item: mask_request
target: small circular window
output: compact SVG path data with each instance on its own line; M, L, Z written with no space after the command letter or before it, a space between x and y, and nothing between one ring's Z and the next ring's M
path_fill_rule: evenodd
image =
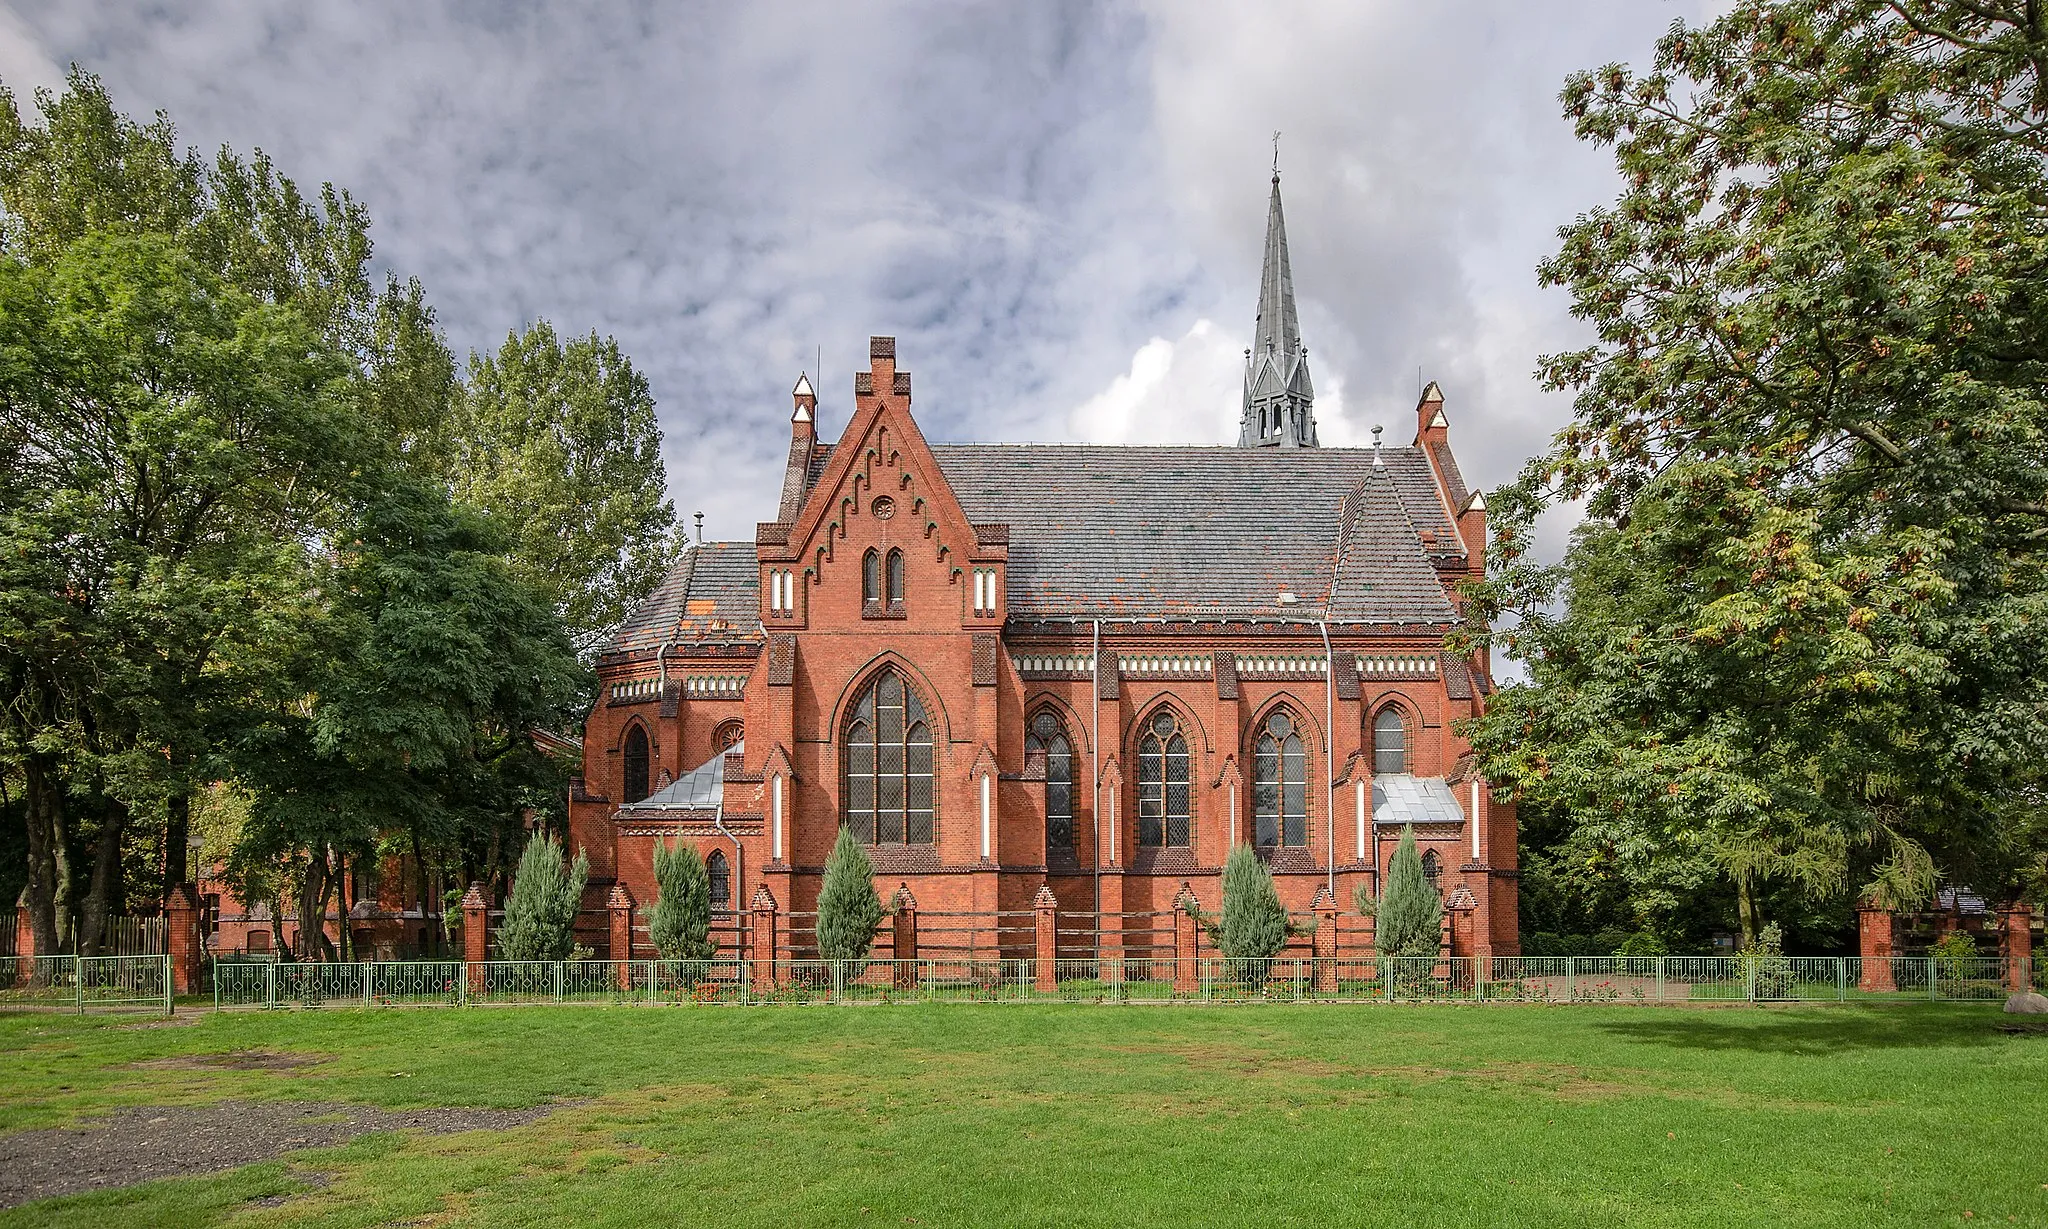
M875 519L886 520L894 516L896 509L893 499L887 496L882 496L875 499L870 508Z

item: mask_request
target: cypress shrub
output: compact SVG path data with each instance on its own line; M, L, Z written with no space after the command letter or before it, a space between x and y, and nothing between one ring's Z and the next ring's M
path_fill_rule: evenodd
M1238 844L1229 852L1223 872L1221 921L1212 935L1222 955L1233 962L1265 961L1278 954L1289 936L1289 917L1278 895L1273 876L1249 844Z
M1441 944L1442 899L1424 873L1411 825L1404 828L1403 836L1389 864L1387 884L1378 907L1376 942L1380 954L1413 957L1438 955Z
M575 949L574 926L587 876L587 859L580 850L571 864L565 867L562 846L551 836L536 834L530 838L522 854L499 934L499 956L505 960L566 961Z
M873 867L864 848L847 829L842 827L827 863L817 907L816 938L821 959L864 962L873 944L874 930L884 915L884 908L873 887Z
M658 893L649 921L650 938L662 960L709 960L717 951L709 938L710 916L709 882L705 864L694 846L682 842L672 847L667 841L656 841L653 864Z

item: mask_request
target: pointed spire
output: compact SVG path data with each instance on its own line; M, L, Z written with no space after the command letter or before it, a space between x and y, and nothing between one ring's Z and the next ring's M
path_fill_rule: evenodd
M1307 352L1301 341L1277 166L1277 133L1276 160L1272 179L1254 347L1248 351L1239 447L1314 447L1318 442L1313 414L1314 391L1307 364Z
M1285 227L1278 171L1273 174L1266 233L1262 276L1254 349L1254 357L1270 352L1290 356L1301 349L1298 321Z

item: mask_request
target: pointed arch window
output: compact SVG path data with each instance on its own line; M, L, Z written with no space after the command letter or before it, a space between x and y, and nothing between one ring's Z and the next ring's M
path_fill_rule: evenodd
M636 722L629 730L622 749L622 790L624 803L638 803L650 794L650 743L644 728Z
M1305 748L1293 718L1283 709L1272 714L1261 729L1255 747L1254 803L1255 845L1305 846L1307 842L1307 777Z
M863 556L862 565L862 600L867 603L879 602L881 598L881 560L879 552L870 548Z
M1423 873L1433 888L1437 888L1442 874L1442 859L1436 850L1428 850L1422 856L1421 861Z
M727 859L721 851L713 851L706 860L710 908L715 912L729 911L731 906L731 878Z
M1148 721L1139 746L1138 835L1139 846L1187 847L1190 843L1191 809L1188 742L1176 714L1162 709Z
M1039 712L1033 720L1026 737L1026 761L1042 756L1045 768L1046 843L1048 850L1071 850L1074 844L1073 809L1073 761L1070 742L1058 717L1049 710Z
M1374 720L1372 739L1373 751L1373 771L1375 775L1394 775L1408 773L1408 754L1405 723L1399 710L1390 706L1381 710Z
M854 706L843 737L842 823L853 831L857 839L870 844L931 844L934 839L933 739L922 703L898 670L889 667L876 676Z
M903 552L899 549L892 549L887 553L886 566L886 601L893 606L901 605L905 599L905 566Z

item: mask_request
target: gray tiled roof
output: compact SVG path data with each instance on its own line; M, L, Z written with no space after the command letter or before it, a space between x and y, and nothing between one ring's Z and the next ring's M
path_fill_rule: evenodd
M673 641L759 640L758 573L754 543L695 543L684 552L657 590L626 618L609 649L614 652L651 648Z
M1384 471L1375 475L1371 449L1270 449L971 444L933 446L933 453L971 520L1011 525L1007 597L1012 618L1258 615L1375 623L1449 623L1455 616L1415 531L1437 527L1440 543L1455 542L1420 451L1387 448ZM1283 589L1298 595L1298 605L1278 605Z
M1419 448L1385 448L1383 469L1375 471L1371 449L1246 449L1230 447L1003 444L932 445L932 451L971 521L1009 524L1008 602L1012 618L1258 616L1385 624L1442 624L1456 619L1430 558L1462 550ZM661 586L622 626L612 651L652 648L670 641L758 639L758 569L752 543L704 543L687 550ZM1427 528L1438 535L1434 552L1426 551L1418 535ZM1277 603L1282 590L1298 595L1294 606ZM830 450L819 447L813 464L821 467Z

